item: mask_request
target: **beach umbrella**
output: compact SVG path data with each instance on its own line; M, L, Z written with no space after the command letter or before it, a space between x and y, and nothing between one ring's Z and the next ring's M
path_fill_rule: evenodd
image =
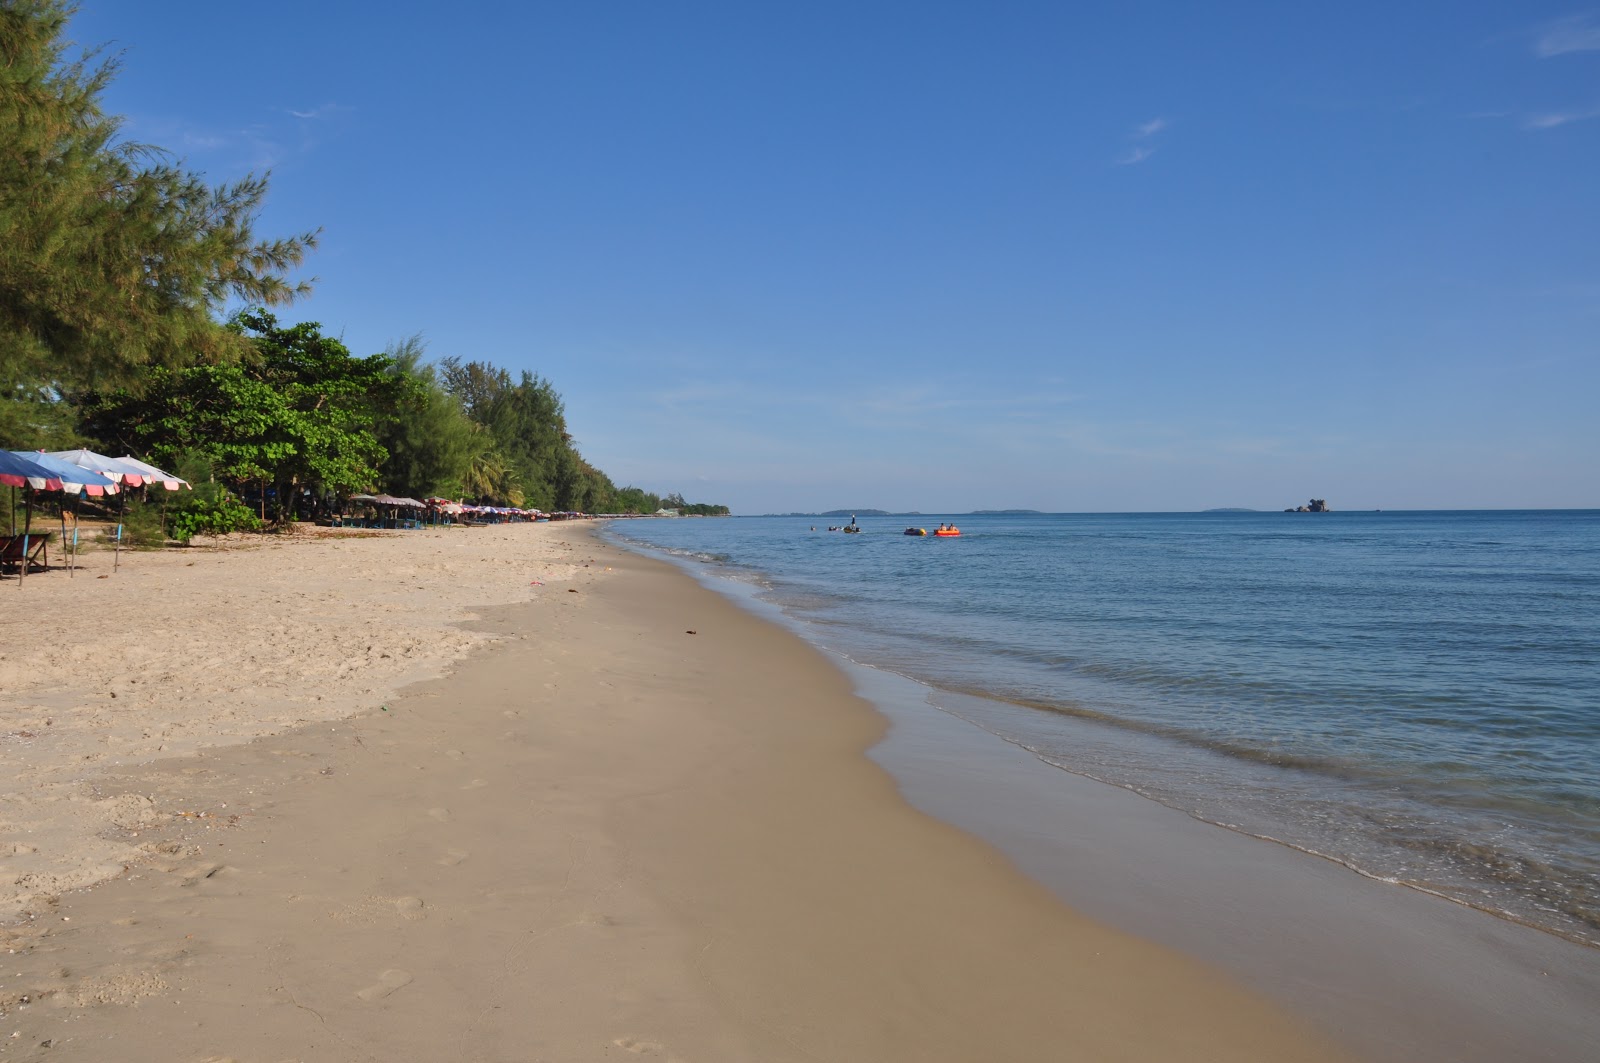
M107 477L43 452L13 452L16 456L25 458L56 474L60 481L62 491L73 496L74 504L74 526L70 545L67 539L65 519L66 504L63 498L60 515L63 546L68 548L69 568L69 578L75 574L75 559L78 546L77 523L77 503L83 492L95 497L116 492L118 488L116 482Z
M148 484L160 483L167 491L176 491L182 489L192 489L192 485L178 476L166 472L130 456L125 456L114 459L120 465L129 466L143 473Z
M25 489L25 523L22 541L21 563L19 569L19 587L26 578L31 534L31 518L33 493L38 490L61 490L61 480L48 469L29 458L23 457L9 451L0 451L0 481L14 489L21 487ZM11 532L15 534L14 492L13 494Z
M79 449L59 452L50 452L52 456L101 474L129 487L140 487L153 478L145 471L117 459L111 458L86 449Z
M146 474L146 484L160 483L168 493L183 489L193 490L192 485L187 481L173 474L167 473L151 465L130 456L124 456L115 459L119 464L135 468ZM163 494L162 501L161 523L164 531L168 502L167 497Z
M96 497L117 492L117 483L109 477L43 452L25 452L17 451L10 454L41 466L61 483L58 489L75 494L82 491Z
M120 485L131 487L141 487L147 480L147 474L132 466L86 449L51 452L52 456L101 474L114 480ZM113 572L120 568L120 549L123 533L123 518L125 506L125 496L119 492L119 508L116 534Z
M14 488L27 487L43 490L60 490L62 486L58 475L23 453L0 451L0 482Z

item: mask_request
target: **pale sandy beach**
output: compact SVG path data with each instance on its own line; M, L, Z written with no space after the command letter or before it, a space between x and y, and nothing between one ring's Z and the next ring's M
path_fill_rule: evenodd
M515 526L349 540L299 539L252 549L137 554L110 580L100 554L70 582L63 573L0 588L27 606L6 603L0 747L5 763L3 884L9 906L0 940L0 1059L238 1060L1341 1059L1303 1022L1199 962L1080 917L984 843L908 807L891 778L864 756L885 725L819 653L665 566L590 540L587 527Z

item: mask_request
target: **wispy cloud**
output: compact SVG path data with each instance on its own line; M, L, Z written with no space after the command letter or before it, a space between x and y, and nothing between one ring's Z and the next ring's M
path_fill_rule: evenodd
M346 109L338 104L330 102L305 111L290 108L286 109L288 114L296 118L306 120L316 120L325 118Z
M1541 24L1533 32L1533 52L1541 58L1548 58L1573 52L1600 51L1600 18L1591 12L1566 17Z
M136 138L163 146L183 157L195 156L194 163L201 168L266 170L308 155L335 133L339 122L353 111L350 106L329 102L305 111L281 106L267 113L261 121L234 127L203 126L175 116L136 116L129 121L129 128Z
M1546 130L1577 122L1600 118L1600 105L1582 109L1529 115L1524 121L1524 128L1531 130Z
M1139 163L1155 154L1156 147L1152 140L1169 127L1170 121L1163 117L1156 117L1134 127L1128 136L1131 145L1116 159L1117 165L1131 165Z

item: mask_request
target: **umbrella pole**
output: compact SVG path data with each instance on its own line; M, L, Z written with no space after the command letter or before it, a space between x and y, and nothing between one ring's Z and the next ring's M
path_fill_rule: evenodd
M31 527L31 519L33 495L33 491L29 488L25 494L25 519L21 563L19 577L19 587L25 578L29 567L29 542Z
M64 550L66 546L66 527L65 518L66 514L65 495L63 494L59 509L59 513L61 532L61 546ZM73 575L72 570L69 563L69 579Z
M118 521L116 529L116 539L114 551L114 573L118 570L120 562L120 549L123 532L123 517L125 509L126 487L124 487L118 492L119 504Z
M81 505L82 491L74 501L74 520L70 558L71 572L75 572L75 562L79 544L79 529L81 521Z

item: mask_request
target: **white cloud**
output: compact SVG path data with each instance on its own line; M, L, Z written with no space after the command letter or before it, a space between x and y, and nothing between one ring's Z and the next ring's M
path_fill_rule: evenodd
M1544 58L1581 51L1600 51L1600 22L1592 12L1567 17L1542 24L1535 29L1533 49L1537 57Z
M1554 128L1576 122L1600 118L1600 105L1585 109L1532 115L1525 119L1524 127L1531 130L1541 130Z
M1120 165L1132 165L1146 160L1157 151L1152 139L1169 127L1170 123L1168 119L1159 116L1135 126L1128 138L1133 142L1131 147L1115 161Z
M323 104L308 111L301 111L290 108L286 112L296 118L308 120L315 120L327 117L344 109L339 105L331 102Z

